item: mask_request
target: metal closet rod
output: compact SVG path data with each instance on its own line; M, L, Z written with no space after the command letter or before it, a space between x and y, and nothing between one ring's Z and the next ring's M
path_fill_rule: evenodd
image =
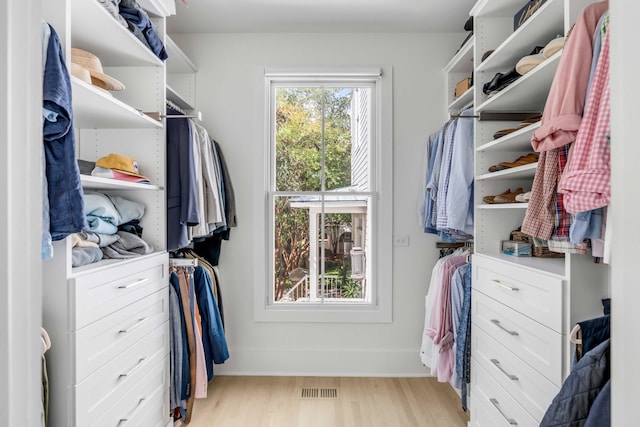
M451 115L450 118L467 118L478 119L481 121L521 121L529 118L534 115L539 115L542 111L515 112L496 112L484 111L476 115L463 115L459 114Z
M197 119L202 122L202 115L200 111L199 112L198 110L197 115L186 115L188 114L180 115L170 115L162 114L158 112L144 112L144 114L158 121L159 121L164 118L168 119L181 118L183 119L188 118Z

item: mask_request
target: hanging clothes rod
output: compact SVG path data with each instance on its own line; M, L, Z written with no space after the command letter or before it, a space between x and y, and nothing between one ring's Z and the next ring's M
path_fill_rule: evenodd
M144 112L144 114L158 121L159 121L164 118L168 119L181 118L183 119L188 118L196 119L200 121L202 121L202 115L200 111L199 112L198 110L197 115L186 115L188 114L180 115L170 115L162 114L158 112Z
M197 267L198 265L198 259L192 258L169 258L169 265L172 267Z
M465 115L458 114L454 115L451 115L450 118L470 118L474 119L476 118L480 118L480 116L478 115Z
M190 118L197 119L201 121L202 119L201 111L200 113L198 110L197 115L162 115L162 114L158 117L170 119L177 118Z

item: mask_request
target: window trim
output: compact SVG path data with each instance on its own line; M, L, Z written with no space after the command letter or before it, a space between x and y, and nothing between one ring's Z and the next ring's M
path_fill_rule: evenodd
M259 69L259 76L263 89L264 149L254 157L254 217L255 243L253 252L254 276L254 320L272 322L317 322L340 323L375 322L388 323L392 321L393 272L392 245L393 184L392 77L392 68L389 66L377 69ZM378 244L366 261L372 263L372 285L376 287L371 303L354 303L342 302L338 304L324 303L284 304L270 302L271 270L270 260L273 237L270 197L272 180L270 164L273 160L271 102L275 102L271 95L273 83L306 83L312 80L319 82L355 82L364 80L375 81L375 138L372 149L371 160L373 167L371 179L372 202L372 232Z

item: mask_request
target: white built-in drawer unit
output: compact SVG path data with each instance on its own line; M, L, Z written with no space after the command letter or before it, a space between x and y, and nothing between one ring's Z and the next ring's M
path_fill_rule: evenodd
M164 289L135 302L75 332L76 360L76 381L80 381L99 368L141 340L155 329L167 321L168 317L168 287Z
M46 328L55 334L55 346L47 354L47 361L53 369L49 371L49 382L55 392L51 394L50 427L129 426L165 426L170 420L168 392L170 339L169 340L168 256L166 252L108 264L75 275L56 289L52 287L45 289L46 307L44 315Z
M562 332L562 312L563 280L553 276L534 271L530 269L498 260L484 257L476 257L477 264L474 269L474 281L473 288L497 300L519 312L541 323L558 332Z
M159 360L168 355L169 331L167 321L160 326L115 357L75 387L77 405L76 409L78 425L90 425L102 416L134 385L141 380L145 373L155 366Z
M559 387L562 383L562 335L495 300L475 290L472 293L472 318L473 323L512 351L520 358Z
M505 426L534 427L538 427L539 423L518 403L518 401L496 382L490 374L476 361L472 359L471 370L471 381L474 386L471 412L473 413L478 406L482 405L494 421L493 427Z
M160 254L155 256L145 257L139 260L134 260L82 275L71 280L71 294L77 308L75 315L75 322L71 327L72 331L78 329L143 297L166 287L167 277L166 265L161 262L165 255Z
M524 407L536 420L540 421L553 398L558 392L559 388L501 344L482 329L474 325L472 329L472 341L471 350L474 357L500 385Z
M94 427L114 427L136 425L153 426L162 425L168 415L168 405L162 403L167 395L169 372L169 356L156 361L155 365L149 368L141 380L124 392L114 406L100 418L89 426ZM163 404L167 410L165 414L158 410L148 418L142 417L146 413L148 408L162 408Z

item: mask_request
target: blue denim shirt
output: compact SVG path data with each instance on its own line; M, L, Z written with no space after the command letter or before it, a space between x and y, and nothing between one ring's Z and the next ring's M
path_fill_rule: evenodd
M53 240L61 240L70 234L86 230L87 224L84 214L83 195L79 171L75 158L75 135L73 129L73 122L71 84L69 75L62 52L59 39L55 31L51 26L51 33L48 46L43 85L43 108L58 115L55 121L45 120L43 124L43 134L46 168L46 173L50 215L50 230Z

